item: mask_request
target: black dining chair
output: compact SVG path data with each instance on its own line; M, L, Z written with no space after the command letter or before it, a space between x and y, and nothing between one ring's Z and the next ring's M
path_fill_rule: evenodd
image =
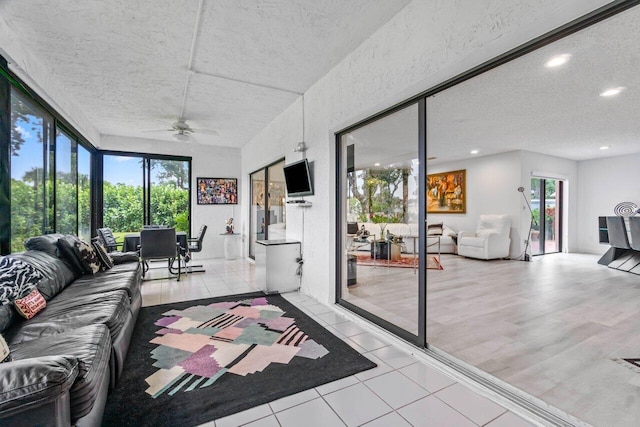
M156 228L152 229L143 229L140 233L140 259L143 265L143 278L149 269L148 261L166 259L168 262L168 270L171 275L170 278L175 277L180 281L181 269L180 249L176 239L176 232L174 228ZM178 261L177 274L174 269L173 265L176 260Z
M109 228L98 228L97 233L108 252L113 252L121 250L123 246L123 242L118 243L111 229Z
M190 253L196 253L202 251L204 237L207 230L207 225L202 225L197 236L193 238L190 238L187 240L188 244L188 250L190 262L188 271L189 273L198 272L205 272L203 265L193 265L193 257ZM193 268L199 268L194 271Z

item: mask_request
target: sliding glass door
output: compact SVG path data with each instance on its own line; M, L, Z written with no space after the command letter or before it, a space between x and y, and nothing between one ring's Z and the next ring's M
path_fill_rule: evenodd
M421 265L419 208L420 202L419 119L419 106L415 103L362 126L342 133L338 139L340 164L340 209L338 219L340 232L338 237L340 273L338 295L339 302L393 331L414 341L419 334L419 284L424 275Z
M286 160L282 159L250 174L251 204L249 237L249 258L255 258L255 241L270 239L286 239L286 216L285 201L286 192L283 169Z
M562 205L563 181L549 178L531 178L531 198L532 220L530 243L531 251L532 255L539 255L562 252Z

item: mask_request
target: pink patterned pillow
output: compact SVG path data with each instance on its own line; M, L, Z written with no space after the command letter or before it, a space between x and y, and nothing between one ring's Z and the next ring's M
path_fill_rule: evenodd
M43 310L46 306L46 302L44 298L37 289L35 289L26 296L20 299L15 299L14 304L16 309L25 319L30 319L36 315L39 311Z

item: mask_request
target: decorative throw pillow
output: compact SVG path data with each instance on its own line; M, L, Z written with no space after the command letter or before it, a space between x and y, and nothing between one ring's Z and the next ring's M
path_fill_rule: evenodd
M9 347L4 338L0 334L0 363L8 362L11 361L10 351Z
M85 266L85 271L91 274L94 274L100 271L100 262L98 257L92 245L80 239L78 239L77 243L81 259Z
M37 289L35 289L26 296L20 299L15 300L14 303L16 309L25 319L30 319L46 307L46 302L44 298Z
M81 274L85 274L85 268L83 263L80 258L79 252L75 246L76 242L76 238L70 235L66 235L58 239L57 244L60 253L62 257L77 273Z
M92 246L75 236L71 235L66 235L58 240L58 247L63 256L82 274L96 274L100 269L100 263Z
M100 270L105 271L112 268L114 265L114 261L107 251L103 244L101 239L98 237L92 239L92 245L95 252L100 262Z
M428 224L427 227L427 235L429 236L433 236L442 235L443 233L443 224L442 222L440 223Z
M21 260L9 257L2 257L0 260L0 305L4 305L9 304L15 300L27 294L36 287L37 283L44 278L41 272L37 270L31 265Z

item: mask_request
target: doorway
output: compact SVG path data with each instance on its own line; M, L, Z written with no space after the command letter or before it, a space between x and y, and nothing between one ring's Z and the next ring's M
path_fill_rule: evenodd
M562 236L563 196L564 182L558 179L533 177L531 180L531 198L532 220L532 227L530 247L532 255L541 255L553 253L557 253L562 251Z

